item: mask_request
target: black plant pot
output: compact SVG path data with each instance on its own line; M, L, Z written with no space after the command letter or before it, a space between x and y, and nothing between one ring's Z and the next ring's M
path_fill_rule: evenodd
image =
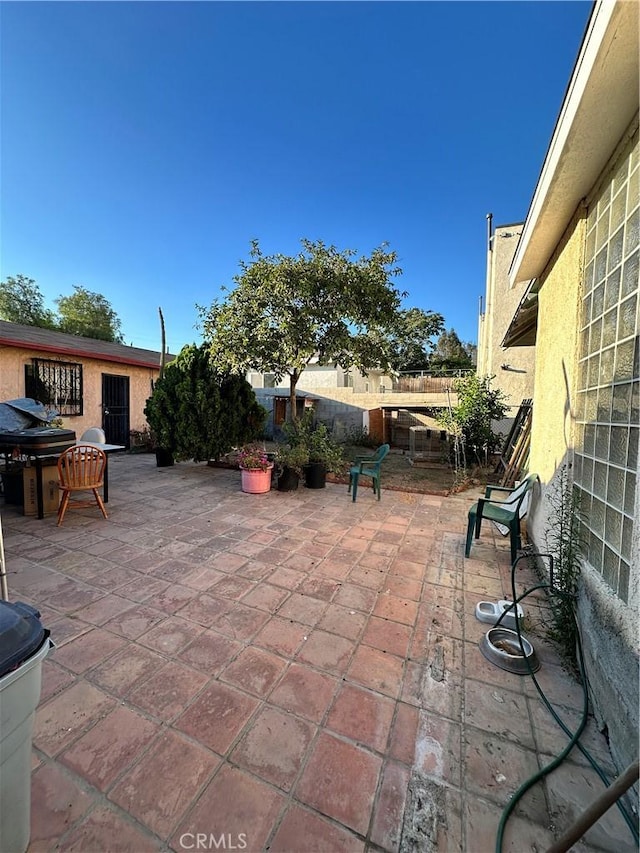
M327 472L324 463L310 463L304 467L305 483L306 488L317 489L326 488L326 474Z
M277 489L280 491L290 491L298 489L299 485L300 476L294 469L284 466L281 471L278 478Z
M157 467L166 467L174 465L174 459L172 451L164 448L158 448L155 450Z

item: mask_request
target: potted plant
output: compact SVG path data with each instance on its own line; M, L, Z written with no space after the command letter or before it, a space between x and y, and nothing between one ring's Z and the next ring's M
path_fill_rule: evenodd
M271 485L271 475L274 465L264 448L254 444L250 444L242 447L238 453L237 459L241 472L242 491L251 494L260 494L270 491Z
M305 445L301 444L296 445L280 445L276 452L276 463L278 470L278 480L277 487L279 491L288 491L297 489L299 485L299 480L302 475L304 466L309 462L309 454Z
M327 472L339 472L343 466L343 458L342 449L332 437L326 425L319 423L308 435L308 448L309 462L304 466L305 487L314 489L325 488Z

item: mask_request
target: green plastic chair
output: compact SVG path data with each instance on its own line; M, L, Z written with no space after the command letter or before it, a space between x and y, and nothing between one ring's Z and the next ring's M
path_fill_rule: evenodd
M529 504L523 504L538 479L538 474L531 474L515 488L509 488L497 486L487 486L484 498L479 499L469 510L465 552L465 557L469 557L474 531L476 540L480 536L482 520L487 519L508 528L510 539L511 562L512 566L517 556L517 550L521 548L520 527L520 520L526 513ZM493 499L492 494L497 491L506 493L507 497L503 500Z
M348 492L352 494L352 502L356 501L359 477L364 476L371 478L374 492L377 494L377 499L380 500L380 491L381 463L388 453L390 449L389 444L382 444L373 455L363 456L357 456L354 460L354 465L350 468Z

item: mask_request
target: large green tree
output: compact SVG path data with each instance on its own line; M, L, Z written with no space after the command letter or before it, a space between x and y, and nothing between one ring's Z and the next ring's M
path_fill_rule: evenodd
M15 276L8 276L4 281L0 282L0 318L14 323L45 328L55 328L56 320L53 313L45 307L43 294L34 280L26 276L19 274Z
M121 322L111 305L103 295L92 292L81 286L74 286L74 293L69 296L61 296L55 301L58 308L58 327L60 331L95 339L122 343Z
M152 396L147 401L145 412L156 446L172 451L177 459L192 459L196 461L216 459L236 446L256 439L262 431L266 412L257 402L254 391L244 377L239 375L222 375L213 367L207 346L186 345L164 370L162 378L157 380Z
M442 331L435 345L433 353L430 359L430 366L436 369L449 370L472 369L474 365L473 359L475 355L476 347L473 343L463 343L454 329Z
M409 333L422 345L438 328L439 316L423 312L425 323L409 322L400 302L406 295L395 287L392 279L401 273L395 253L382 245L368 256L356 257L356 252L302 239L302 252L295 256L263 255L257 240L252 242L249 261L240 263L241 271L234 279L236 286L208 308L200 308L203 329L214 363L224 370L241 373L251 369L275 374L276 381L289 377L290 412L295 419L296 388L301 375L312 360L317 358L320 364L336 363L346 370L356 368L363 372L375 368L393 370L398 368Z

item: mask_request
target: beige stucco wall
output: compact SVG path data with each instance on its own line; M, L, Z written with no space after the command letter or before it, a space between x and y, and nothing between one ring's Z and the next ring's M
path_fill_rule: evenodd
M491 239L491 249L487 255L485 310L479 319L477 372L479 376L494 376L492 387L499 389L506 395L511 409L510 416L514 417L523 399L534 397L535 346L503 348L502 343L506 332L527 287L529 282L518 283L510 288L508 273L521 234L522 224L496 226ZM509 365L505 370L502 365Z
M539 475L544 486L550 482L559 466L567 460L567 452L573 448L571 414L574 392L574 379L577 361L577 335L585 222L584 213L577 210L540 281L535 367L535 393L533 411L530 460L529 469Z
M30 364L33 358L39 358L81 363L83 367L83 416L63 417L63 428L73 429L79 437L87 428L102 425L102 374L129 377L130 395L130 429L141 430L146 423L143 412L146 401L151 393L151 383L158 375L158 369L132 366L105 361L54 355L45 351L30 350L12 347L0 346L0 401L17 398L25 396L25 365Z

